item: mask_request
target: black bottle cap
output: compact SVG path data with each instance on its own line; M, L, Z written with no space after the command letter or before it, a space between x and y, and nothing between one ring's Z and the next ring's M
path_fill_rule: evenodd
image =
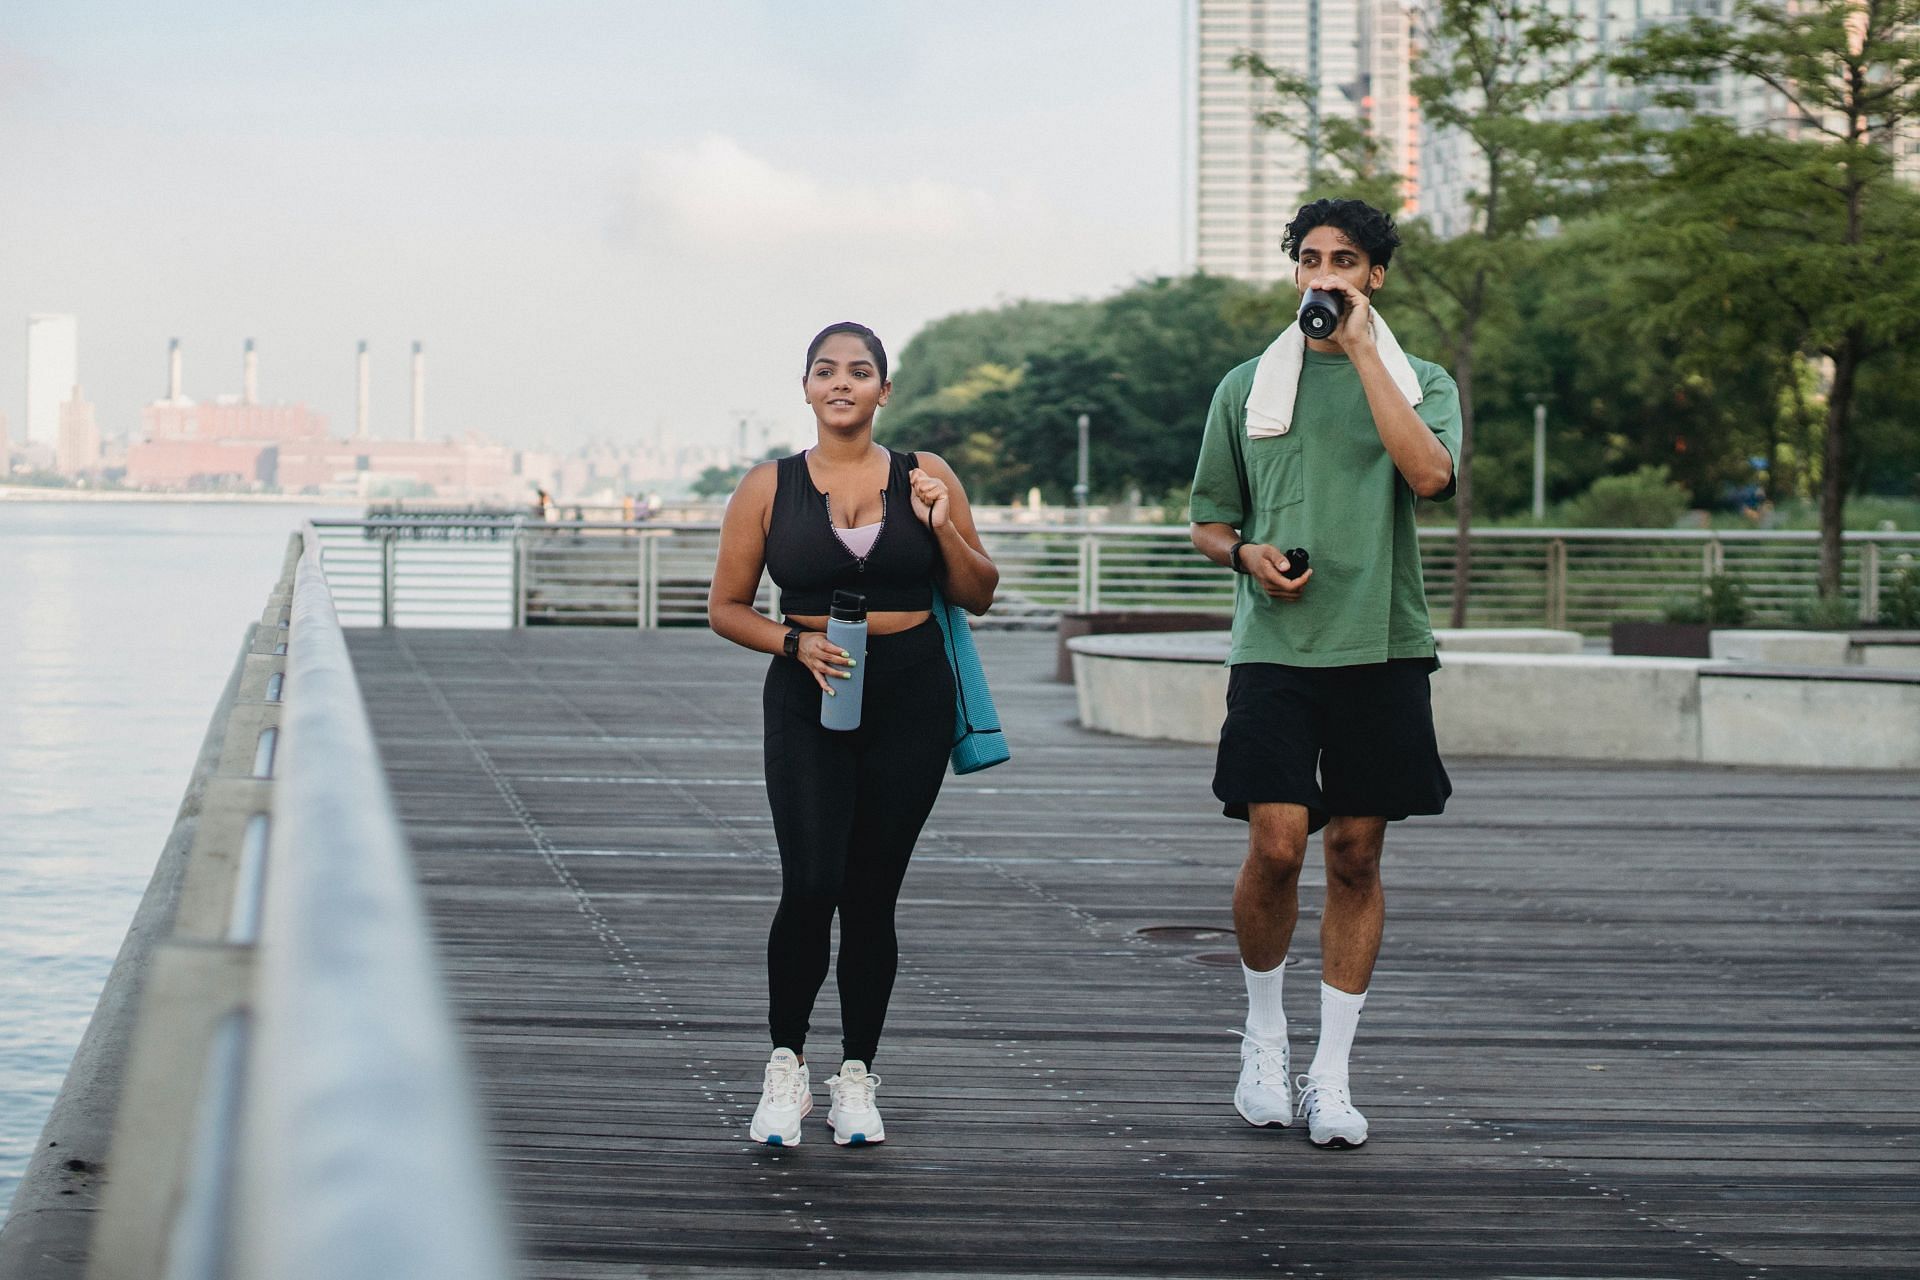
M832 618L839 621L852 623L865 622L867 614L865 593L841 589L834 591L831 602L830 611Z

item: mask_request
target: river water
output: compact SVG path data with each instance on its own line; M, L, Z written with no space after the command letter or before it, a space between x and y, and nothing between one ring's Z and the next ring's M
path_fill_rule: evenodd
M354 515L337 507L212 503L0 502L0 1217L9 1203L172 823L214 706L238 655L247 623L260 617L291 534L310 515Z

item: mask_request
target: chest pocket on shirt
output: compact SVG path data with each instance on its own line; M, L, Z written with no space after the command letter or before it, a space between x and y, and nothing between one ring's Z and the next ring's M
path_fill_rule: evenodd
M1289 506L1301 501L1304 496L1304 468L1300 436L1296 431L1287 434L1246 441L1246 453L1251 497L1256 510L1269 511Z

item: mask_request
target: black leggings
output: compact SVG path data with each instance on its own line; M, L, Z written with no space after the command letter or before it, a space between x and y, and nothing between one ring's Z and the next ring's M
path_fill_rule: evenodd
M767 944L772 1045L803 1053L812 1007L829 968L832 920L839 911L841 934L838 976L845 1058L873 1062L898 964L894 910L914 843L938 795L947 766L954 724L954 686L938 624L930 620L916 628L869 640L860 729L845 732L824 729L819 722L822 693L810 672L798 661L774 658L764 684L765 774L782 867L782 895Z

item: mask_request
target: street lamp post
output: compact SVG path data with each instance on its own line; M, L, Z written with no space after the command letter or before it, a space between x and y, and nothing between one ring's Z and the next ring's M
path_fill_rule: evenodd
M1088 505L1090 491L1089 480L1089 441L1090 415L1083 413L1078 416L1078 459L1077 482L1073 490L1082 525L1089 524Z
M1544 396L1532 396L1534 403L1534 434L1532 512L1536 522L1543 521L1545 512L1545 492L1546 408Z

